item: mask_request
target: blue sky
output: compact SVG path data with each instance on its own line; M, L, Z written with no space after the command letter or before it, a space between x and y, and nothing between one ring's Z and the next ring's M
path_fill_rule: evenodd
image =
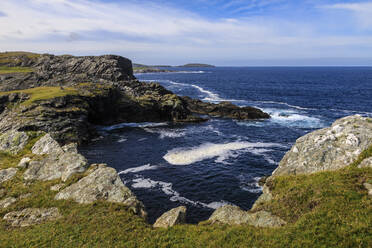
M157 0L20 0L0 0L0 51L21 50L59 54L94 55L112 53L125 56L136 62L148 64L181 64L191 62L210 63L220 65L248 66L261 65L372 65L372 1L342 0L211 0L177 0L171 1Z

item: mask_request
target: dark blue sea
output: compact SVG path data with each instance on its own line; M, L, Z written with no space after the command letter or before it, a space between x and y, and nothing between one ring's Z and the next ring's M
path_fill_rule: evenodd
M125 124L108 127L99 127L103 138L81 149L91 162L104 162L117 169L123 181L138 197L144 204L149 214L149 221L152 222L164 212L177 206L184 205L188 207L187 218L188 222L193 223L207 219L216 208L225 204L233 204L248 210L261 193L261 189L257 183L259 178L272 173L285 153L299 137L314 130L328 126L335 120L344 116L358 114L372 117L372 67L219 67L215 68L178 68L178 72L168 73L140 74L135 75L140 81L157 82L177 94L189 96L212 102L229 101L241 106L255 106L269 113L273 118L263 121L241 121L213 118L203 124L186 124L172 125L168 123L156 123Z

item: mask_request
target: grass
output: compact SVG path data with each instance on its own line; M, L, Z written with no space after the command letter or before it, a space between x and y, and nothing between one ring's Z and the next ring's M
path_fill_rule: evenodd
M3 74L21 73L27 73L32 72L32 69L28 67L14 67L0 66L0 75Z
M37 87L35 88L31 88L23 90L19 90L3 92L0 92L0 95L5 95L13 93L24 93L30 95L29 99L22 103L23 105L27 106L37 101L45 100L68 95L74 95L78 94L78 90L72 87L63 87L65 88L57 87Z
M72 201L54 200L55 193L49 190L50 186L61 182L57 180L43 182L36 182L25 187L22 176L22 170L17 173L16 177L0 186L7 189L7 197L11 196L16 197L29 192L33 194L30 198L23 199L6 209L0 209L0 217L11 211L19 210L29 207L58 207L63 217L58 220L24 228L11 228L0 218L0 247L372 247L372 200L363 186L364 182L372 180L372 168L359 169L355 165L333 172L321 172L308 175L284 176L276 177L270 185L273 195L273 200L259 207L268 210L286 220L289 224L280 228L258 228L247 226L207 225L206 223L199 225L181 225L166 229L154 229L142 219L130 213L124 205L104 202L98 202L91 204L78 204ZM83 174L75 176L67 181L68 185L77 181ZM371 156L371 152L367 151L360 156L366 157ZM22 152L27 154L30 145ZM6 161L6 157L1 157L2 161Z

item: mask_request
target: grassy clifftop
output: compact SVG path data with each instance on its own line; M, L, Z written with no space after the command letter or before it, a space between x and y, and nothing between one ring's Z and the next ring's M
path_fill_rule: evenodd
M127 211L126 207L120 204L101 202L81 205L70 201L54 201L55 192L50 191L50 186L60 182L56 180L41 183L35 183L30 186L25 186L20 171L16 177L1 186L7 189L6 196L18 196L29 192L33 192L33 197L22 200L12 205L11 210L16 210L28 207L44 207L57 206L61 211L63 217L59 220L25 228L11 228L4 221L0 219L0 233L1 247L372 247L372 200L362 183L372 181L372 168L359 169L355 163L347 168L332 172L321 172L308 175L286 176L279 176L275 178L270 186L273 194L273 201L264 204L259 208L268 209L288 222L286 226L279 228L257 228L249 226L238 226L210 225L206 222L196 225L181 225L166 229L154 229L142 219ZM67 186L77 180L83 175L77 175L68 181ZM16 164L13 158L8 160L4 154L1 161L13 161L12 165ZM371 148L366 152L361 156L371 157ZM10 209L0 211L1 218Z

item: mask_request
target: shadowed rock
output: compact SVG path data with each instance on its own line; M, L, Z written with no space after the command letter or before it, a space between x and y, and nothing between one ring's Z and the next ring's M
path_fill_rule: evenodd
M186 217L186 207L184 206L179 206L181 207L174 208L166 212L159 217L156 221L153 226L156 227L161 227L165 228L175 226L173 225L185 223Z

